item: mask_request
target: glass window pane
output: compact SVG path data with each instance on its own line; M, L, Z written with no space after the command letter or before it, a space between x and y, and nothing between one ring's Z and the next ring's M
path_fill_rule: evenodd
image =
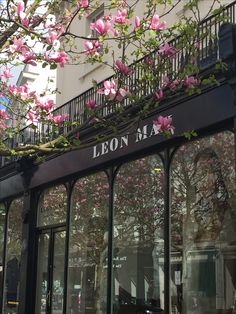
M5 227L5 223L6 213L4 204L0 204L0 298L2 298L2 292L3 276L4 268L3 261L4 247L4 243Z
M69 259L67 304L67 313L94 314L106 314L107 284L107 250L108 228L108 211L109 187L107 177L103 172L80 179L74 187L72 198L70 228Z
M48 275L49 277L48 270L49 246L50 242L50 238L48 233L43 233L45 234L40 234L38 240L38 252L37 273L37 278L36 295L35 314L46 314L47 312L47 303L49 295L48 294Z
M64 278L65 256L65 246L66 234L65 230L60 232L55 232L54 235L54 245L53 264L53 268L52 289L52 307L51 314L62 314L63 312L63 308L64 286Z
M160 313L164 308L164 250L163 227L163 212L164 208L163 191L163 185L164 173L161 161L156 155L145 158L123 165L118 173L115 181L114 210L114 232L113 236L114 240L113 259L113 313Z
M172 229L171 273L172 313L197 313L206 314L231 313L236 307L236 224L235 156L234 137L232 132L223 132L182 146L176 154L171 167L172 201Z
M23 208L23 199L15 199L11 204L8 214L7 244L6 253L6 268L5 279L4 292L3 313L17 313L18 309L19 299L19 291L20 269L21 250L22 244L22 222L21 215Z
M40 196L38 208L38 218L37 225L40 226L44 226L57 224L62 223L66 221L67 205L67 193L66 189L64 185L60 185L48 189L42 192Z

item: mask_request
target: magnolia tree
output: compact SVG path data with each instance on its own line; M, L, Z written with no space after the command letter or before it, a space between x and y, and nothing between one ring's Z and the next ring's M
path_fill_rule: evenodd
M103 139L97 137L85 143L79 129L86 125L95 126L100 125L109 130L110 137L116 134L119 125L129 120L136 124L146 113L173 95L185 92L190 94L201 91L202 86L216 83L215 77L202 78L199 73L198 63L201 40L207 37L209 30L200 31L199 20L212 13L216 5L221 9L220 1L213 0L204 16L200 18L198 0L190 0L186 5L191 17L184 17L174 25L167 25L164 18L177 6L183 6L183 1L159 0L145 0L146 8L141 17L136 15L136 10L139 0L88 0L70 1L56 0L52 1L40 0L20 1L9 0L0 3L0 19L1 33L0 37L1 65L0 154L4 156L35 156L81 148ZM93 81L91 85L95 91L94 96L85 100L84 106L87 118L82 125L77 121L71 121L68 114L55 114L56 103L47 96L53 91L33 91L27 84L18 86L11 83L17 66L24 65L55 68L74 63L78 66L83 63L102 63L113 69L114 77L104 81L102 86ZM72 25L95 11L102 4L105 15L89 25L92 33L87 37L72 32ZM153 122L156 132L168 136L175 134L171 116L157 116ZM27 130L42 130L45 125L52 135L38 137L37 143L26 144L22 141L8 141L17 138ZM103 107L112 107L113 118L104 118ZM181 66L175 68L181 52L185 51ZM138 70L142 74L134 79L134 72ZM177 41L170 41L180 34ZM158 10L165 13L158 16ZM107 61L107 54L112 61ZM65 132L59 132L64 128Z

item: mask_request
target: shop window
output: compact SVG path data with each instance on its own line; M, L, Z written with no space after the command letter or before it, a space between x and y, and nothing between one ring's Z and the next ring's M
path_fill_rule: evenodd
M48 189L42 192L40 196L38 207L37 223L38 227L42 226L55 225L61 223L66 222L67 206L67 194L66 187L63 185L58 185L60 186L55 186Z
M3 262L4 254L4 247L5 239L4 237L5 233L5 229L6 213L4 204L0 204L0 301L2 298L2 294L3 280L4 266ZM1 305L1 301L0 303Z
M72 196L70 224L69 253L67 303L67 313L78 313L82 314L99 313L106 314L107 298L107 256L108 234L108 210L109 188L107 177L104 173L98 173L78 180L74 187Z
M163 166L160 159L156 156L152 156L125 164L120 169L115 180L114 193L114 218L113 249L113 314L134 313L162 313L164 309L164 257L163 220L164 202L163 198L164 188L163 182L164 176Z
M182 146L176 154L171 167L171 184L172 188L171 207L171 295L172 314L180 314L199 313L203 314L234 313L236 309L236 203L235 176L235 145L233 132L223 132Z
M23 208L23 199L20 198L13 201L9 209L8 216L7 239L6 253L5 270L5 279L3 301L3 314L14 313L18 313L19 300L19 296L20 270L21 250L22 246L22 222L21 215Z

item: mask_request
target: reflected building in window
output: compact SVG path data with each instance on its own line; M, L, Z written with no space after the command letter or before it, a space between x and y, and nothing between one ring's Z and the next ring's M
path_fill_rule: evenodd
M182 147L175 155L172 166L172 255L172 312L185 313L217 313L221 311L229 311L235 309L236 274L235 270L236 256L236 231L235 188L231 180L235 178L234 149L229 143L233 136L230 132L225 132ZM232 157L231 163L229 157Z

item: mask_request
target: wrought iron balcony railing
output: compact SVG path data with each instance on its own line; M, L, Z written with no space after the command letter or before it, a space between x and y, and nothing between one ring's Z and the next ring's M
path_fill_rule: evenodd
M224 22L235 23L236 9L236 0L235 0L221 11L219 13L209 17L201 22L198 28L199 36L200 40L199 45L198 63L201 71L215 64L219 58L219 46L218 48L219 38L218 36L220 27ZM104 104L106 100L105 100L104 95L97 93L97 89L101 89L103 86L103 82L100 82L96 88L93 87L59 107L53 112L56 114L69 114L69 121L77 121L81 124L83 124L87 118L85 104L88 99L96 99L98 104ZM21 131L15 138L8 139L6 140L11 147L22 144L36 144L45 140L49 140L54 137L51 133L51 129L46 125L40 124L37 129L33 129L28 126ZM144 74L145 68L140 67L139 64L144 62L144 57L132 65L133 72L127 79L127 86L134 86ZM178 73L185 62L189 55L187 48L183 47L177 51L176 58L173 59L172 68L173 73ZM145 95L149 95L154 92L153 86L148 84L145 85L147 86L135 92L141 97ZM115 109L114 105L102 106L100 114L102 117L106 117L112 113ZM177 46L182 37L179 36L169 42L174 46ZM12 158L3 157L1 161L2 166L12 161ZM158 61L158 55L155 50L150 56L156 64ZM129 100L125 99L124 106L129 105ZM62 132L66 133L69 129L65 126ZM161 80L161 76L166 73L159 73ZM114 78L114 76L107 78L108 79Z

